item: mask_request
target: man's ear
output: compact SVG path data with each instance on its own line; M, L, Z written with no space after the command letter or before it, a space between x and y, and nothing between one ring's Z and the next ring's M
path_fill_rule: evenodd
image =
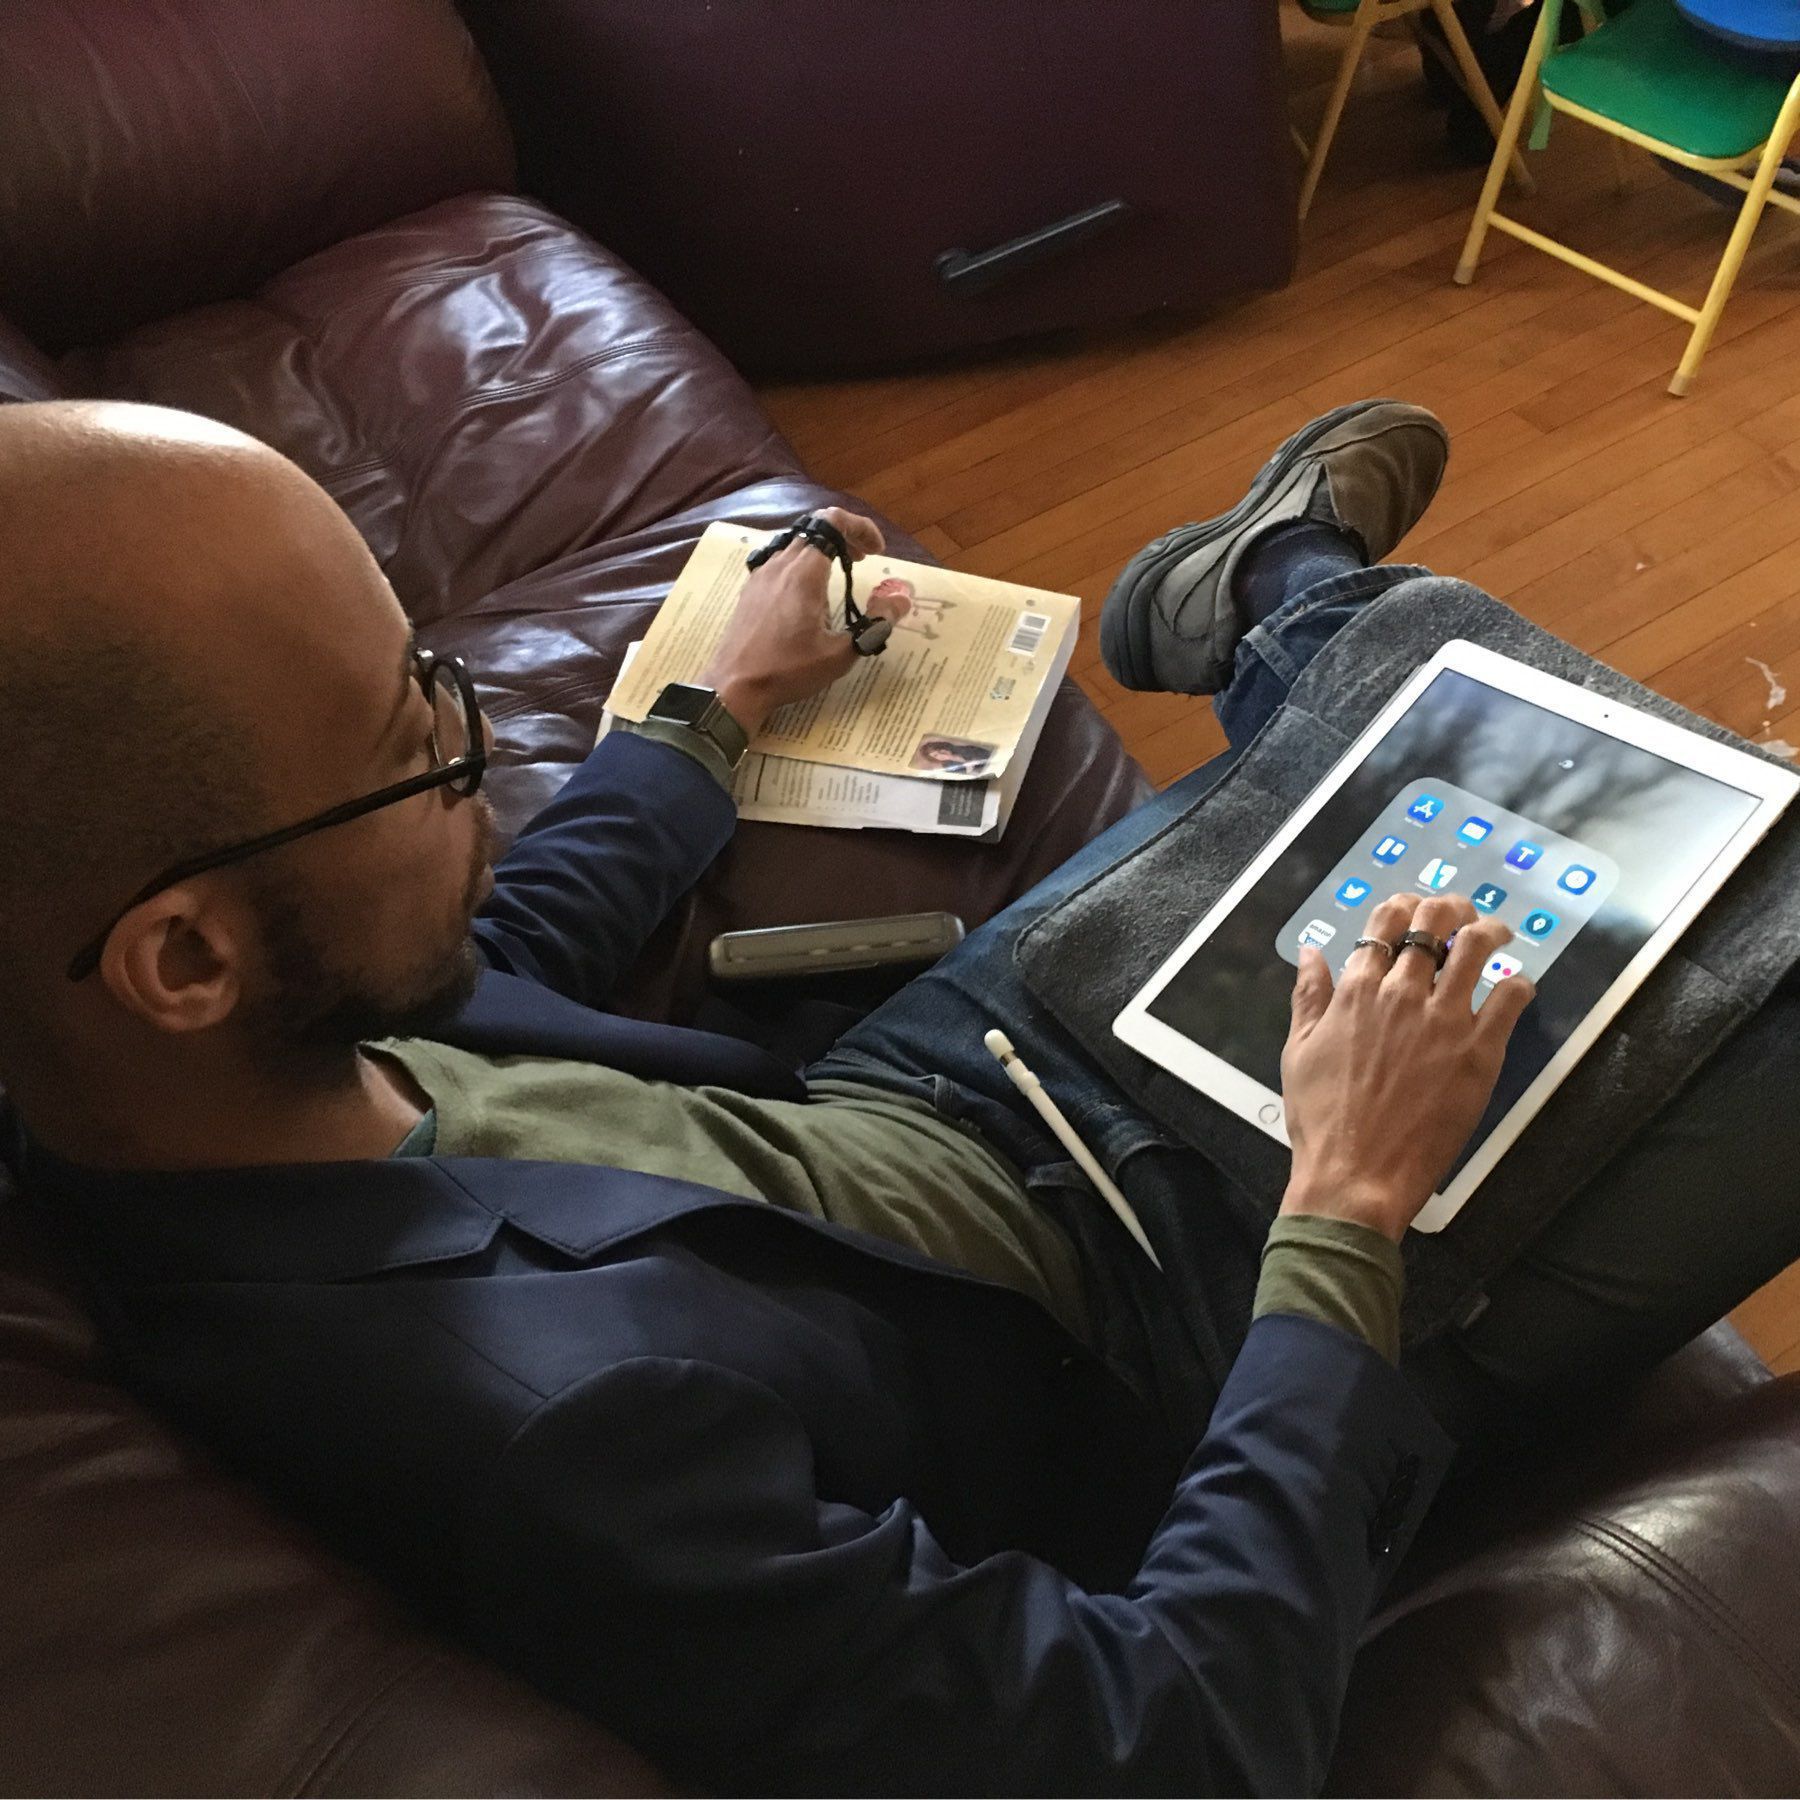
M239 1004L250 923L246 909L220 904L220 895L185 882L154 896L126 913L110 935L97 972L115 1001L157 1031L183 1033L207 1029L225 1021Z

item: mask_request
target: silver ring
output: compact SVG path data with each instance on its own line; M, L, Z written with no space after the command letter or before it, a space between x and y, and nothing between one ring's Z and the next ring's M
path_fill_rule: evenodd
M1406 932L1401 939L1400 949L1412 948L1426 952L1433 957L1436 968L1441 971L1448 956L1448 945L1444 940L1421 930L1414 929Z
M1360 937L1353 943L1352 950L1364 948L1375 948L1385 951L1392 957L1397 958L1400 946L1386 941L1369 937Z

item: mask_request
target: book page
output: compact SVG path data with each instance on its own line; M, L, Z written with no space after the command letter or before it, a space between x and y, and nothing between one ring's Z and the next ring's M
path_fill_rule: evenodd
M996 829L1001 815L997 781L925 782L751 752L740 767L732 789L741 819L844 829L887 828L936 835L980 837Z
M1002 837L1074 648L1073 633L1066 635L1021 736L1013 760L1001 777L952 782L927 782L904 776L887 776L750 752L736 770L732 791L741 819L839 829L885 828L998 842ZM641 639L628 645L619 674L622 681L643 648ZM611 729L617 716L608 707L602 714L597 741Z
M776 711L750 745L755 752L874 773L934 781L986 779L1000 775L1013 759L1034 705L1078 627L1078 599L877 555L856 564L856 594L864 606L882 582L902 583L914 604L881 655L863 659L820 696ZM744 559L767 535L728 524L709 527L650 627L641 652L621 675L607 706L618 717L639 723L668 681L697 682L711 658L749 577ZM842 625L842 572L832 566L835 620Z

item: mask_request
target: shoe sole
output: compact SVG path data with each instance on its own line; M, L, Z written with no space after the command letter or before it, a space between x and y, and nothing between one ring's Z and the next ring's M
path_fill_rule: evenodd
M1101 617L1102 660L1122 685L1138 691L1153 690L1156 685L1151 670L1151 628L1148 612L1163 576L1196 550L1232 533L1250 520L1318 441L1350 420L1384 406L1411 404L1387 398L1349 403L1319 417L1287 440L1262 468L1244 497L1228 512L1204 523L1183 525L1152 542L1132 558L1115 583Z

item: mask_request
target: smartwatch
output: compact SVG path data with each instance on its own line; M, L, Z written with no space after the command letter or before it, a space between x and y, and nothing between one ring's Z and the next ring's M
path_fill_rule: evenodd
M747 751L749 740L743 728L725 707L714 688L672 681L664 687L646 714L646 719L683 726L705 738L720 752L730 770L735 771Z

